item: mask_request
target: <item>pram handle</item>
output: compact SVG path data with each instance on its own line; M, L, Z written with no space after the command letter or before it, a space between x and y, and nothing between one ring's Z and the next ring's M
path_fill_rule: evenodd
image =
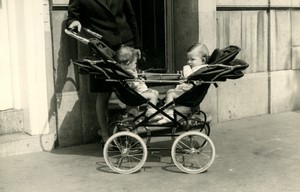
M221 73L220 73L213 78L212 81L214 81L220 77L221 76L225 74L229 73L235 69L239 67L241 67L241 65L235 65L235 66L220 64L214 64L210 65L215 67L216 66L222 67L226 69L227 69L227 70Z
M95 37L99 39L102 39L102 35L99 34L95 32L90 30L91 29L83 28L83 30L84 30Z
M90 41L86 38L79 36L77 32L74 31L76 30L69 29L65 29L65 33L70 36L85 44L88 44L89 42Z
M189 82L191 81L183 80L153 80L137 79L127 79L124 81L129 82L139 82L152 83L169 84L177 84L185 82ZM206 81L200 80L196 80L192 82L196 84L201 84L203 83L208 84L212 84L218 82L216 81ZM113 79L105 79L105 81L110 82L119 82L119 80Z
M85 44L89 45L96 53L100 53L100 54L105 60L106 61L112 62L113 61L112 56L116 53L103 42L102 37L101 35L88 29L84 28L82 29L89 33L96 38L92 38L88 39L81 36L73 29L65 29L65 33L70 36ZM105 46L106 50L105 52L101 49ZM109 52L110 54L110 55L108 54Z
M79 35L78 34L74 29L65 29L65 33L81 42L85 44L88 44L89 43L89 39L82 37ZM102 39L102 35L99 34L86 28L81 28L85 31L95 37L99 39L99 40Z
M231 66L233 65L231 65L219 64L218 63L216 64L207 65L213 68L217 66L220 67L227 68L225 69L232 70L236 68L236 67L240 67L240 65Z

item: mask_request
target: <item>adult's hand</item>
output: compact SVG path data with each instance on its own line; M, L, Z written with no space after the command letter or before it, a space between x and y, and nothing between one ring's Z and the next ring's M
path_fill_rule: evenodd
M74 29L72 30L77 29L78 32L80 32L82 27L81 23L78 21L76 20L72 22L68 27L70 29Z

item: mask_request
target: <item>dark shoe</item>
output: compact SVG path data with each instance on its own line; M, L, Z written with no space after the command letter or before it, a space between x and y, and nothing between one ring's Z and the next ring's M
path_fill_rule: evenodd
M102 149L104 149L104 148L106 141L105 143L101 137L101 140L100 141Z

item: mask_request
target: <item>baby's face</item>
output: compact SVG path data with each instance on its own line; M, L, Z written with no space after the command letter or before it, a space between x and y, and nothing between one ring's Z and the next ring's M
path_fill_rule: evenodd
M188 52L187 55L187 64L191 66L191 68L204 64L203 58L201 54L200 56L197 52L194 51L190 51L192 52Z
M135 70L137 65L137 58L135 57L132 62L127 65L124 66L126 69Z

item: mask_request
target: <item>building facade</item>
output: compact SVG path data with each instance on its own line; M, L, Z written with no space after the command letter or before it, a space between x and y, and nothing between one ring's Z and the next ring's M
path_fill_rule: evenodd
M201 105L202 110L212 115L214 123L247 117L272 113L277 113L300 109L300 0L256 0L252 1L238 0L154 0L150 1L132 0L137 13L144 49L148 51L149 57L148 62L153 58L161 58L152 61L151 67L165 68L169 72L177 72L185 62L185 50L191 43L202 42L206 44L211 52L216 48L223 48L229 45L237 45L242 49L237 58L243 59L250 65L244 77L236 81L228 81L219 84L218 88L211 87L207 96ZM78 75L71 62L77 58L80 47L76 41L70 39L64 32L68 0L32 0L28 1L20 0L0 0L0 25L5 26L0 33L1 62L0 69L0 89L1 93L0 102L0 136L24 133L37 140L26 148L28 142L21 142L26 150L50 150L55 146L64 147L91 142L94 138L98 127L94 109L95 95L89 92L87 75ZM19 152L8 152L7 146L0 145L4 155L11 155ZM142 24L146 22L151 23L151 29ZM146 7L151 9L152 15L146 11ZM156 49L163 54L158 55ZM147 38L151 40L150 44Z

